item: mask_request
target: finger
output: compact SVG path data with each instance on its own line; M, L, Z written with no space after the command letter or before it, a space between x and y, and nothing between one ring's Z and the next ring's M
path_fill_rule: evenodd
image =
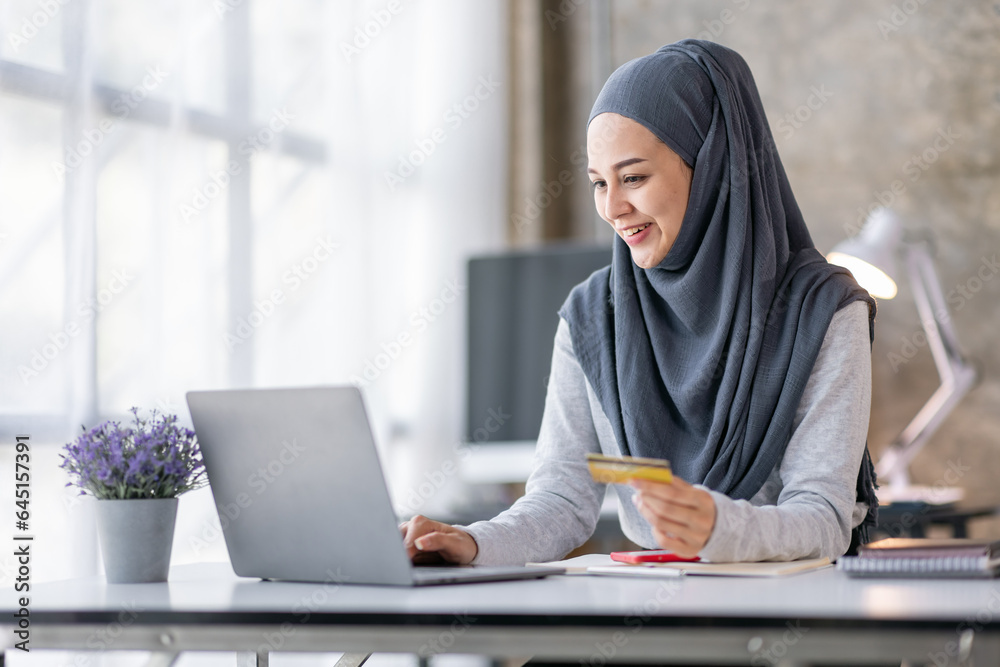
M653 513L647 508L640 508L640 512L649 523L654 535L658 535L658 543L662 544L664 549L671 549L677 542L699 548L705 544L710 533L709 531L696 524L694 525L675 520L671 517L664 517Z
M416 550L424 552L448 550L455 538L455 536L442 531L434 531L423 535L414 540L414 546Z
M710 494L705 493L698 496L690 503L686 501L680 502L641 492L635 495L637 506L641 506L660 520L667 521L697 528L704 528L707 524L712 523L715 516L715 505Z
M674 481L670 484L646 480L634 480L631 485L645 495L655 497L690 506L696 506L701 502L700 495L701 490L676 477Z
M657 482L644 482L632 484L637 492L648 498L655 498L679 504L691 504L697 499L690 496L686 490L679 486Z
M450 531L437 531L425 534L415 540L414 545L418 552L424 555L435 553L447 562L462 563L467 549L463 535L461 535L455 530Z
M679 516L675 513L658 511L652 508L650 502L637 504L637 507L642 515L654 529L658 529L665 533L687 536L700 531L699 525L689 517Z
M692 558L698 555L700 547L675 534L664 532L654 529L653 536L659 546L664 549L670 551L683 558Z
M415 543L407 550L412 562L418 564L441 563L445 563L446 561L442 553L436 550L429 548L430 544L423 541L426 536L422 536L415 541ZM416 546L417 541L426 549L421 549Z
M403 535L403 543L407 550L408 556L412 557L418 551L414 546L414 541L423 535L437 530L444 525L426 518L420 515L416 515L406 523L406 531Z
M697 513L686 508L680 507L675 508L675 513L663 515L653 511L649 506L640 502L636 504L645 519L649 522L654 534L658 534L657 541L664 549L681 549L682 555L692 555L692 550L696 552L706 545L714 529L714 503L710 512ZM681 544L672 541L677 539Z

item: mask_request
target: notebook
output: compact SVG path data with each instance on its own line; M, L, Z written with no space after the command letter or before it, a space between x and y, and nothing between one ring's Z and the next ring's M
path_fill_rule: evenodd
M675 562L628 564L612 560L609 554L589 554L564 560L547 563L539 563L535 565L556 567L565 571L566 574L658 578L670 578L685 575L739 577L781 577L830 567L831 561L827 558L820 558L781 562L748 562L726 563L692 562Z
M237 575L278 580L411 586L542 577L560 572L545 568L414 567L408 558L389 496L360 390L352 386L331 387L188 392L188 402L233 569Z
M978 540L960 538L940 539L912 538L888 538L859 547L857 556L839 558L836 567L850 576L861 577L996 577L1000 571L1000 541Z

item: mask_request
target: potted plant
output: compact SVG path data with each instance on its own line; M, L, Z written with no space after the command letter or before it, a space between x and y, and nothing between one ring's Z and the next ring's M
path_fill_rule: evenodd
M204 486L207 480L195 433L178 425L176 415L159 414L154 410L148 420L140 417L138 408L133 407L133 424L125 426L116 421L107 421L83 433L74 441L65 445L61 465L70 475L68 486L77 486L82 494L89 494L97 499L97 521L106 575L109 583L137 583L163 581L167 578L179 494Z

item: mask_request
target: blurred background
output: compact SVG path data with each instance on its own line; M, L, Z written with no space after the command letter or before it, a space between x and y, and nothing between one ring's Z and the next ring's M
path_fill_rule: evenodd
M35 581L100 572L92 509L66 489L57 451L84 426L124 416L132 405L188 416L183 394L191 389L356 383L365 391L394 499L402 508L444 517L489 494L444 471L490 415L467 410L470 298L479 313L492 309L469 292L469 258L540 252L559 242L608 249L612 235L593 210L586 179L585 124L594 96L614 67L675 40L696 36L739 50L753 70L780 154L817 247L824 252L856 232L873 206L891 206L912 232L932 231L937 267L960 342L982 377L910 468L916 483L963 487L970 506L1000 505L1000 349L996 346L1000 298L1000 2L926 3L921 0L880 0L859 4L742 0L477 0L183 0L138 3L121 0L0 0L0 443L30 433L34 447ZM876 458L939 384L911 295L903 283L898 298L880 303L873 358L874 384L870 442ZM174 563L227 558L207 488L183 497L174 547ZM998 537L1000 522L988 516L971 523L972 534ZM0 447L4 479L12 479L13 447ZM14 558L0 555L0 581L10 583ZM12 498L13 484L3 484L0 497Z

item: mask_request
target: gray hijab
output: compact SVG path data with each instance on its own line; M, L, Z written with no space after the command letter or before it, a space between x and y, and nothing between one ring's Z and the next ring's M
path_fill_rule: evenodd
M627 245L616 235L612 263L575 288L559 313L569 324L575 353L610 422L623 453L669 459L678 476L739 499L749 499L761 488L788 445L796 411L834 312L858 299L869 303L870 337L874 335L875 302L844 269L828 264L812 242L777 153L752 75L745 61L734 51L708 41L684 40L621 66L608 80L593 107L590 118L611 111L641 123L694 168L688 206L678 236L665 258L653 269L641 269L633 262ZM869 504L868 517L854 536L854 544L865 542L877 508L871 459L866 446L857 484L858 499Z

